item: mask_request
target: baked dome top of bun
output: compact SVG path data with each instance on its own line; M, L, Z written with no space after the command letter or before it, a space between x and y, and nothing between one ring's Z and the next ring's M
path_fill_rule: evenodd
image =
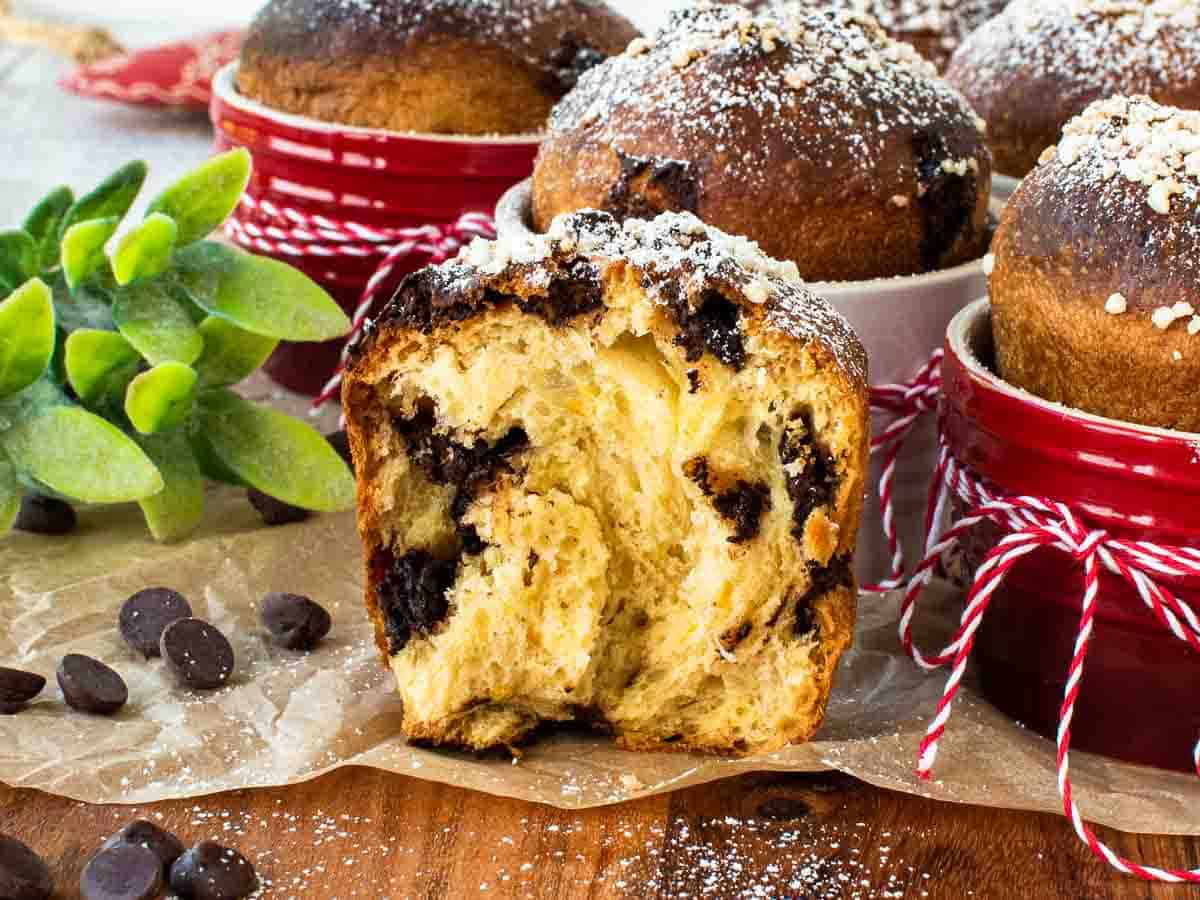
M787 12L818 8L835 8L848 9L874 18L889 35L912 45L941 71L962 39L977 27L1003 10L1009 0L774 0L774 2L742 3L753 9L762 9L773 6Z
M1200 431L1200 406L1195 393L1200 380L1200 112L1166 107L1142 96L1098 101L1068 123L1057 146L1047 148L1039 165L1022 182L1006 207L994 243L994 265L990 282L997 360L1001 376L1039 396L1110 418L1189 431Z
M843 316L824 300L811 293L800 279L795 264L770 258L751 240L719 231L688 213L665 213L652 220L631 219L621 223L605 212L583 211L557 218L546 234L509 233L492 242L481 238L461 249L456 259L410 277L427 282L422 291L398 294L353 353L358 356L369 346L375 327L387 325L427 332L484 312L500 298L494 291L504 279L517 280L534 294L583 258L600 267L601 278L610 267L634 267L649 298L685 321L698 313L707 291L716 290L738 297L743 304L762 309L765 326L794 340L819 342L855 385L865 386L867 369L865 350ZM555 321L564 321L582 312L573 306L577 298L550 293L540 307L521 310ZM738 366L724 340L700 336L708 350L728 365ZM454 304L438 304L436 297L456 297ZM682 283L681 293L672 286Z
M1200 113L1167 107L1143 97L1116 97L1096 102L1067 124L1058 145L1045 149L1042 160L1014 195L1015 209L1003 219L1012 221L1011 246L1019 255L1062 260L1077 284L1123 294L1129 308L1153 312L1169 298L1171 306L1185 295L1200 299Z
M982 123L959 94L937 78L934 68L910 46L889 38L872 19L847 11L813 11L793 16L755 15L740 7L702 4L675 12L655 38L635 40L625 52L582 76L578 86L555 108L534 176L534 223L543 230L557 214L591 206L625 216L648 217L665 210L689 210L726 232L744 234L758 241L770 256L797 261L802 276L810 280L867 278L913 273L952 265L978 254L986 229L990 159L981 131Z
M1001 14L982 25L961 44L947 69L946 78L960 90L987 122L998 171L1018 177L1031 170L1043 148L1055 142L1063 125L1093 101L1115 95L1145 94L1160 102L1186 108L1200 108L1200 6L1193 0L1014 0Z
M400 130L459 133L540 131L552 103L573 87L580 73L626 46L638 30L601 0L269 0L251 24L243 47L238 81L243 93L278 109L346 124Z

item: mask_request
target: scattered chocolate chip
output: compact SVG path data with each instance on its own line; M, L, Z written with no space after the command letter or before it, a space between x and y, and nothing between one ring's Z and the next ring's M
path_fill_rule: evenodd
M53 884L49 869L39 856L23 843L0 833L0 897L4 900L48 900L53 890Z
M160 642L160 651L169 669L182 686L199 690L209 690L221 687L228 681L234 669L235 659L231 645L224 635L212 625L199 619L185 618L173 623L164 630Z
M80 654L69 654L61 660L56 673L57 681L67 704L78 711L99 715L110 715L124 706L128 698L128 689L120 675L102 662Z
M86 865L80 876L80 890L83 900L151 900L159 895L163 886L163 867L158 857L147 848L131 844L123 844L99 851Z
M327 441L352 470L354 469L354 463L347 433L344 429L325 436Z
M142 590L130 597L123 605L119 614L119 631L124 639L133 649L147 658L160 656L159 644L163 632L167 626L180 619L192 617L192 610L186 599L176 591L161 587Z
M0 667L0 714L6 715L13 714L24 708L26 704L37 696L45 686L46 680L43 676L15 669Z
M271 636L274 643L291 650L311 650L329 633L332 624L330 615L324 608L307 597L288 593L269 593L264 598L260 607L260 620Z
M67 503L56 499L38 495L26 495L22 499L17 517L13 527L18 530L45 535L64 535L74 531L77 526L77 518L74 508Z
M311 514L308 510L293 506L253 488L249 488L246 493L249 501L259 513L264 523L268 526L280 526L300 522L309 518Z
M172 866L170 874L170 888L184 900L239 900L252 894L257 889L257 877L252 866L239 852L210 841L205 841L186 851Z
M182 855L185 849L181 842L173 835L148 820L136 820L126 825L112 836L102 845L101 850L108 850L124 845L132 845L150 850L160 862L164 878L166 877L172 864Z

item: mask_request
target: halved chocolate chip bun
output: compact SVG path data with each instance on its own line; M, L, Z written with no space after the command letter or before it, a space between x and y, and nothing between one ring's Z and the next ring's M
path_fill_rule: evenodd
M344 390L348 431L359 479L359 525L367 556L367 603L404 701L404 728L412 739L478 749L517 744L542 722L577 721L608 729L630 748L688 748L733 753L768 751L809 737L821 722L837 663L852 638L856 598L852 567L868 454L865 352L844 319L800 284L793 264L769 260L750 241L725 235L686 213L620 223L606 213L582 212L556 219L547 235L469 246L452 262L411 275L353 355Z

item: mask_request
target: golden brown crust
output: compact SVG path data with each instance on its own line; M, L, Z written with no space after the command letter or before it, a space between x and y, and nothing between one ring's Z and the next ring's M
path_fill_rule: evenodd
M1200 321L1193 325L1193 310L1200 310L1200 230L1196 226L1197 186L1180 172L1163 175L1184 193L1168 194L1165 212L1152 184L1131 180L1119 172L1119 160L1138 155L1145 145L1126 144L1126 123L1134 121L1152 144L1155 128L1173 129L1160 108L1146 102L1118 99L1097 105L1069 126L1063 142L1026 178L1005 209L993 246L995 261L990 284L998 367L1003 378L1045 399L1114 419L1188 431L1200 431L1200 406L1195 389L1200 379ZM1116 150L1110 154L1101 149L1106 140ZM1200 142L1200 119L1193 122Z
M814 13L775 22L729 7L679 11L646 50L638 46L582 77L579 87L556 107L534 171L533 224L541 230L559 213L589 207L642 218L664 210L689 210L722 230L752 237L770 256L795 261L807 280L852 280L917 273L950 266L981 255L987 238L990 159L975 116L962 98L932 77L932 69L908 47L889 41L875 25L846 13ZM868 50L845 50L847 41Z
M947 68L946 77L988 123L988 136L997 172L1020 178L1033 169L1043 149L1055 143L1063 126L1093 101L1115 95L1145 94L1162 103L1191 109L1200 108L1200 39L1195 4L1161 0L1050 0L1015 0L999 15L984 24L963 41Z
M910 0L720 0L727 3L736 3L757 12L774 8L787 12L833 8L850 10L872 16L890 36L912 46L941 71L945 69L953 52L964 38L980 25L1003 10L1009 0Z
M322 0L273 0L256 18L244 43L237 83L240 92L275 109L343 124L400 131L470 135L532 133L541 130L552 104L573 86L581 71L622 50L637 33L631 24L604 4L581 0L500 0L475 4L460 0L371 0L361 3L329 3Z

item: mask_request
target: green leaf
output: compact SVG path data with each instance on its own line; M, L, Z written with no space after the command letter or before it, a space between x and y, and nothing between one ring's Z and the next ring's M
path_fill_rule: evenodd
M136 280L152 278L162 273L168 266L176 240L177 228L175 221L162 213L153 213L140 225L123 236L112 258L113 273L118 284L125 285Z
M64 237L68 229L76 223L96 219L116 218L119 222L126 215L141 189L148 171L145 162L135 160L116 171L90 193L80 198L71 206L63 217L59 230L59 236Z
M213 157L169 187L150 204L149 213L164 213L178 223L178 245L182 247L206 237L219 227L235 209L249 181L252 164L250 153L242 147Z
M207 317L198 327L204 339L204 350L195 365L203 387L224 386L238 383L260 368L278 345L278 340L248 332L219 317Z
M0 233L0 280L12 286L20 285L38 274L37 257L37 247L33 238L25 231L8 231Z
M111 309L112 297L108 288L93 279L81 285L73 292L68 288L63 272L57 272L52 277L51 285L59 326L68 332L85 328L104 330L115 330Z
M62 241L61 249L62 265L68 286L73 290L91 274L107 264L105 246L117 229L120 220L115 217L95 219L80 222L71 226L67 231Z
M164 489L158 493L139 502L149 528L156 541L171 542L187 537L198 527L204 512L204 477L185 435L181 432L160 435L140 435L135 438L146 454L157 467L164 481Z
M301 272L283 263L210 242L200 242L175 253L175 276L196 302L211 315L223 318L252 333L290 341L324 341L345 335L350 329L350 320L325 291Z
M203 339L188 312L172 295L168 287L160 279L128 285L115 291L112 309L113 318L119 331L153 366L171 360L191 365L203 352Z
M82 402L88 405L107 403L124 395L127 385L137 372L141 362L141 354L118 332L102 330L82 329L69 334L65 342L64 366L68 382Z
M136 429L143 434L153 434L174 429L187 420L192 411L198 378L197 373L191 367L179 362L166 362L136 376L129 384L125 399L125 412Z
M193 444L201 444L213 458L246 483L286 503L315 511L330 512L352 507L355 500L355 481L347 466L321 434L306 424L274 410L256 406L226 389L212 389L199 394L192 436Z
M0 304L0 397L8 397L26 389L40 378L50 362L56 341L55 315L50 289L39 279L33 278Z
M28 215L22 227L34 240L38 250L38 270L56 267L60 260L59 238L64 217L74 201L74 195L70 187L60 186L44 197Z
M4 453L0 450L0 536L10 530L20 509L21 491L15 468Z
M71 405L71 401L63 390L47 372L38 380L24 390L10 396L0 398L0 433L20 422L26 421L55 406Z
M57 492L83 502L102 503L130 502L152 496L163 489L164 482L153 463L130 438L109 422L79 407L60 405L49 407L0 434L0 444L18 469Z

